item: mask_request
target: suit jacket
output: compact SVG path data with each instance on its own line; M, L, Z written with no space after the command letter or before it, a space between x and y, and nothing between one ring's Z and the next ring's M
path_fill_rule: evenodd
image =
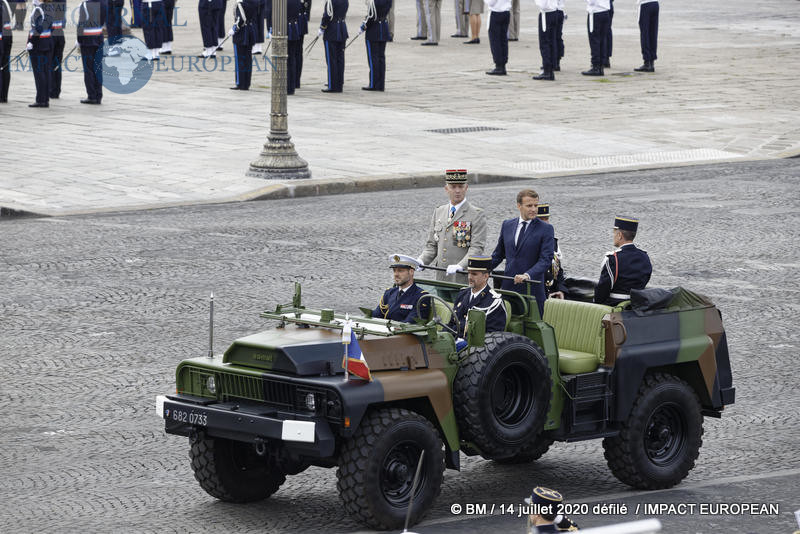
M504 331L506 322L506 311L502 296L487 286L470 302L472 290L469 286L459 292L454 303L454 315L451 319L451 327L457 328L459 337L465 338L465 332L466 320L469 309L475 308L486 312L486 332Z
M389 37L389 28L387 18L392 6L392 0L375 0L375 13L365 21L366 25L365 38L371 41L388 41Z
M346 41L349 36L346 24L345 19L349 6L348 0L332 0L333 14L324 13L321 22L320 27L324 30L323 39L327 41Z
M535 295L542 314L545 297L544 283L545 274L551 266L554 252L554 231L553 226L535 218L530 221L525 233L520 237L519 242L515 245L516 230L519 222L519 217L503 221L497 245L492 255L492 270L505 260L505 276L511 276L527 273L531 280L539 280L540 283L531 284L531 293ZM510 280L502 280L500 288L519 292L526 294L526 284L515 284Z
M417 316L416 306L417 302L422 295L428 293L412 282L412 285L404 291L402 297L398 298L399 288L395 286L387 289L382 296L379 304L372 312L372 317L381 318L409 323L413 323ZM420 308L423 314L423 318L427 319L428 313L427 313L430 308L430 299L424 299L420 304Z
M644 289L652 274L652 266L648 254L631 243L624 245L614 252L608 253L604 260L599 281L595 289L594 302L613 305L629 299L631 289Z
M424 249L420 257L424 264L443 268L458 263L466 271L468 255L483 255L486 239L486 222L483 210L465 201L456 212L453 221L449 221L450 203L444 204L435 209L431 220L429 233ZM437 272L437 279L463 282L466 275L458 275L447 277L444 272Z

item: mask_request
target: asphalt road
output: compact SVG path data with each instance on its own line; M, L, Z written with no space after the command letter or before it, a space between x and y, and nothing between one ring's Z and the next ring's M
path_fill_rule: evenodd
M419 254L432 208L446 199L440 188L61 218L8 220L0 223L0 368L0 532L350 532L362 528L343 513L336 490L334 470L312 468L289 479L277 494L265 502L243 506L219 503L202 491L190 471L187 440L166 434L154 410L154 396L174 390L174 368L181 359L207 353L208 293L214 291L216 309L215 351L221 351L234 339L265 327L258 313L290 298L292 281L303 282L304 302L343 311L374 304L390 281L386 258L395 252ZM677 489L654 493L635 492L618 482L607 469L599 441L554 445L545 457L528 467L503 466L478 458L462 457L461 472L446 471L441 497L416 531L424 533L522 531L525 519L496 515L484 519L450 512L454 503L518 504L538 484L559 488L572 503L598 504L677 503L778 504L778 515L659 514L667 532L793 532L793 510L800 508L800 392L796 377L800 276L800 159L559 178L470 188L469 200L488 211L490 250L504 218L515 216L514 196L520 188L533 186L551 205L568 275L597 276L603 253L611 248L611 223L618 213L641 218L638 244L649 252L654 265L653 287L683 286L710 296L724 313L738 402L720 419L706 419L704 441L696 467ZM625 515L579 514L574 519L584 527L637 518L630 510Z

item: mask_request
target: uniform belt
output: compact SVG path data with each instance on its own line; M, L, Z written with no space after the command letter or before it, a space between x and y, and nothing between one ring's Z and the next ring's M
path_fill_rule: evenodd
M11 29L11 25L10 23L6 23L3 25L3 29L7 29L9 30Z
M40 38L50 38L51 36L51 31L48 30L48 31L42 33L37 36Z
M88 36L101 35L103 32L103 27L95 27L91 28L84 28L83 33L84 36Z
M611 298L623 300L630 300L630 297L631 298L629 294L617 293L613 292L609 294L610 299Z
M63 27L63 22L55 22L51 25L51 29L62 29Z

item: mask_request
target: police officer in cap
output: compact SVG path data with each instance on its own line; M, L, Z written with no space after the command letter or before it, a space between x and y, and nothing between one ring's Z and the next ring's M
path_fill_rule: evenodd
M382 318L400 322L413 323L417 317L417 302L421 296L427 293L414 283L414 272L419 266L415 259L402 255L393 255L390 259L390 268L392 268L395 285L384 292L378 305L372 312L371 317ZM423 299L419 306L422 313L422 319L427 319L430 303L430 299Z
M562 254L558 242L558 238L554 238L554 250L553 259L550 267L545 274L545 291L548 298L555 298L564 299L564 294L567 290L565 280L564 272L562 266ZM537 219L549 224L550 222L550 205L547 203L538 204L537 213Z
M451 327L457 330L459 337L465 338L466 322L468 311L474 308L486 313L486 332L504 331L507 318L506 311L502 296L487 286L492 262L492 256L469 256L468 261L468 274L469 286L459 292L454 303L454 315L451 319Z
M615 305L630 298L630 290L635 289L644 289L652 274L652 267L648 254L644 251L637 248L633 243L638 227L638 220L630 217L615 217L613 244L617 247L614 251L607 253L602 266L600 278L595 289L594 302L604 304Z
M535 487L530 497L524 499L525 503L530 506L530 512L528 518L528 532L533 534L555 532L577 531L578 527L575 523L565 516L559 513L559 508L563 501L563 497L558 491L539 486L541 487Z

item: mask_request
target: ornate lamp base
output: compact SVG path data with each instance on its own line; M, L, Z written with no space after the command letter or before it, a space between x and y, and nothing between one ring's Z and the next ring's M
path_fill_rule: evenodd
M251 177L282 180L291 179L308 179L312 177L306 161L299 157L289 135L271 135L266 142L258 159L252 162L246 176Z

